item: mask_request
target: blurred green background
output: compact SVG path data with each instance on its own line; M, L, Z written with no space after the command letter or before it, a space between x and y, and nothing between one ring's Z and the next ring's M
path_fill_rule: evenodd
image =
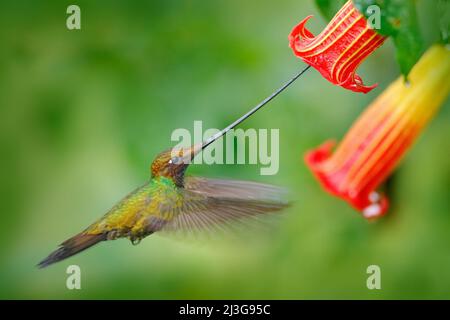
M330 138L341 138L357 115L399 74L390 40L364 63L359 71L367 85L378 81L380 86L368 95L356 94L330 84L314 71L308 73L268 107L243 124L240 128L280 128L280 170L276 176L260 176L258 165L196 165L189 169L189 174L255 180L287 186L292 190L295 203L269 233L249 232L238 239L200 243L152 235L135 247L125 240L105 243L47 269L39 270L34 266L62 241L83 229L109 209L114 203L149 177L149 166L155 154L172 145L170 134L176 128L192 128L194 120L204 120L204 128L222 128L265 97L304 65L288 48L287 36L291 28L307 15L314 14L310 27L317 34L326 24L312 1L211 0L93 1L75 1L81 8L82 30L70 31L65 26L69 1L17 1L0 3L0 128L1 166L0 298L64 299L81 298L133 298L152 299L175 298L245 298L268 299L331 298L450 298L450 214L449 103L445 105L405 159L392 182L392 208L387 216L370 224L342 201L327 195L310 174L302 160L303 153ZM421 0L419 4L419 13L427 46L438 38L436 2ZM366 287L366 267L372 264L380 265L382 274L382 290L369 291ZM80 265L82 272L81 290L67 290L65 269L71 264Z

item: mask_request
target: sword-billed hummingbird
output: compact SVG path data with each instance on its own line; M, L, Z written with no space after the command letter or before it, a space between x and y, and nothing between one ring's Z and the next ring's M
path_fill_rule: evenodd
M281 200L282 188L254 182L231 180L221 180L193 177L185 177L185 172L194 157L200 152L257 111L284 90L307 70L309 65L271 95L240 118L202 143L194 145L189 148L171 149L161 153L157 156L151 165L151 176L149 181L129 194L112 208L105 215L78 234L65 241L53 252L37 265L42 268L72 256L102 241L128 238L135 244L150 234L162 230L177 230L194 231L200 229L209 229L223 226L242 219L249 218L280 210L286 207L287 203Z

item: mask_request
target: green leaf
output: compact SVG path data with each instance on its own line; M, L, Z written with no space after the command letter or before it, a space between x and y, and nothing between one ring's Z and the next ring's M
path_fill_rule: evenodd
M327 20L331 20L334 16L339 10L347 1L345 0L315 0L316 4L318 7L321 13Z
M374 30L385 36L392 36L396 48L396 57L400 67L402 74L406 77L414 65L421 56L423 48L423 40L419 29L419 25L417 17L415 2L414 0L353 0L356 7L369 21L374 21L378 18L374 16L374 12L370 7L376 5L380 10L379 22L379 27Z

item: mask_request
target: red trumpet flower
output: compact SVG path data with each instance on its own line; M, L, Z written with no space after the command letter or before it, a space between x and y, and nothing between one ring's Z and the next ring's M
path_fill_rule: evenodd
M364 86L362 79L355 73L360 63L377 48L382 45L386 38L369 27L367 22L363 15L355 8L351 0L349 0L334 17L322 33L316 37L304 26L312 16L308 16L295 27L289 36L290 46L298 57L316 69L328 80L334 84L356 92L360 92L367 93L378 85Z
M307 164L327 191L349 202L353 207L362 212L364 217L373 218L383 215L388 207L388 200L383 196L376 192L377 188L390 174L444 101L450 91L450 49L437 45L428 50L412 70L409 77L409 84L405 83L402 76L386 89L357 120L333 154L330 153L334 143L328 142L317 149L307 153L305 159Z

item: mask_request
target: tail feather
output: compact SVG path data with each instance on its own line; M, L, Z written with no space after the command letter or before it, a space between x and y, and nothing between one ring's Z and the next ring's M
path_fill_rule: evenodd
M107 233L95 234L89 234L81 233L65 241L61 244L59 248L54 251L37 265L40 268L44 268L54 263L58 262L76 254L102 241L106 240L107 236Z

